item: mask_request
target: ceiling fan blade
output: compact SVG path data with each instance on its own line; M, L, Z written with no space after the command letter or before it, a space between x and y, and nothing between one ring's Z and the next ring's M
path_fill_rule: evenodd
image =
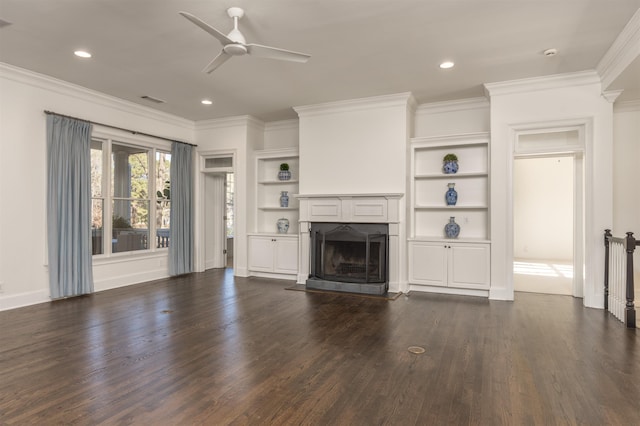
M190 13L184 12L179 12L180 16L181 15L196 25L216 38L223 44L223 46L234 42L224 34L211 26Z
M244 45L248 49L248 54L259 57L305 63L311 56L307 54L266 46L252 43Z
M232 56L222 51L219 55L214 58L203 70L202 72L209 73L213 72L216 69L230 58Z

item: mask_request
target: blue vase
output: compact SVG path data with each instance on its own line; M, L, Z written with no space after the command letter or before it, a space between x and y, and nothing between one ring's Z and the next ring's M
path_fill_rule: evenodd
M291 172L288 170L280 170L278 173L278 179L282 181L290 180L291 178Z
M281 192L280 201L280 207L286 208L287 206L288 208L289 198L288 193L287 191L283 191Z
M445 174L453 174L457 173L458 169L458 165L457 161L446 161L443 166L443 170Z
M277 222L277 227L278 233L279 233L283 234L288 232L289 226L289 220L285 218L279 218Z
M459 235L460 231L460 227L455 221L455 217L450 217L450 221L446 224L444 228L445 234L447 238L457 238Z
M454 189L455 185L455 183L448 183L448 189L445 195L446 202L448 206L452 206L456 205L458 197L457 191Z

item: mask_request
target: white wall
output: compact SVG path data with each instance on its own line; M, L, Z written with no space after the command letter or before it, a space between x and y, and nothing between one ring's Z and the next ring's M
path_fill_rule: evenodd
M402 94L389 96L295 108L300 117L300 182L299 189L302 194L405 193L407 172L406 155L408 136L407 131L409 94Z
M264 136L264 144L263 149L273 149L294 148L298 148L299 140L299 122L297 118L292 120L287 120L265 123Z
M490 106L487 98L474 98L470 99L453 101L429 103L419 105L416 109L412 135L414 137L423 137L447 135L470 133L488 132L490 129L490 118L489 120Z
M0 217L0 279L3 291L0 295L0 310L49 300L48 273L46 266L46 117L43 111L47 110L148 133L189 141L193 139L193 126L192 122L136 105L54 79L0 63ZM112 258L94 262L94 282L97 291L168 276L166 252L128 259Z
M516 128L532 127L549 128L570 123L583 123L586 132L585 163L585 270L584 305L592 307L603 307L603 292L602 285L604 249L602 242L602 231L613 224L611 188L613 184L612 163L612 106L601 94L600 80L594 71L486 85L491 101L491 233L492 246L491 275L492 279L491 298L513 300L513 278L512 269L513 249L512 182L513 147Z
M262 147L264 142L264 124L260 121L248 116L196 122L195 140L198 146L197 153L199 157L212 154L227 153L234 153L235 197L234 274L240 276L247 276L247 224L250 219L248 212L252 197L249 191L251 179L254 175L251 157L253 151ZM195 183L196 199L196 224L195 228L196 250L196 270L203 271L205 267L204 238L205 229L204 224L205 207L204 198L205 182L203 173L198 169Z
M613 126L614 141L613 152L613 173L614 185L613 194L614 216L612 232L616 236L623 236L627 232L634 232L635 239L640 240L640 183L640 101L618 104L617 102L614 107ZM634 257L634 266L637 279L640 279L640 248L637 248ZM636 294L636 299L640 298L640 294Z
M515 160L513 178L514 232L514 257L518 259L559 260L573 260L573 157L564 156L562 157L532 158L522 158Z

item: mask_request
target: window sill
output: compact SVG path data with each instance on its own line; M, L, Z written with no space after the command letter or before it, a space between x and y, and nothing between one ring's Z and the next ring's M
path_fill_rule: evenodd
M141 253L133 252L125 252L106 255L93 255L93 265L104 265L129 262L135 262L148 259L167 258L168 256L168 247L151 252L149 251L145 251Z

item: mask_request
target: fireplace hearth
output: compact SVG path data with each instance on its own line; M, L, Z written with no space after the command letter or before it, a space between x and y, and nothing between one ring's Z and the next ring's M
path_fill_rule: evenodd
M386 294L388 288L388 224L370 223L336 223L312 222L311 227L310 274L306 284L306 288L378 295Z

